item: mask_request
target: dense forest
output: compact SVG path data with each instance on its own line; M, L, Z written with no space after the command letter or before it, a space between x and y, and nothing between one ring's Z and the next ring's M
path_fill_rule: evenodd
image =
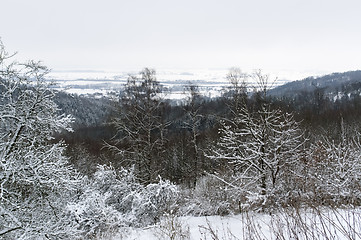
M211 99L201 96L198 86L190 84L183 87L187 96L180 105L163 97L166 90L157 80L155 70L146 68L137 75L131 75L121 92L111 98L89 98L55 91L47 78L48 69L34 61L23 64L12 62L11 56L1 47L0 58L0 237L6 239L97 239L127 227L142 227L157 223L166 214L177 216L199 216L236 214L250 211L271 213L280 209L321 206L330 207L361 206L361 185L360 110L361 72L348 72L307 79L272 89L273 80L260 70L248 75L235 68L231 69L226 77L231 86L225 88L221 97ZM258 86L247 86L250 79Z

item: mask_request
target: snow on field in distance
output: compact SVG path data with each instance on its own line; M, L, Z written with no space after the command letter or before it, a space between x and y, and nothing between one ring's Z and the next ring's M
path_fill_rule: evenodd
M124 86L129 75L135 75L139 73L136 71L57 71L51 72L48 78L57 81L57 89L66 91L66 92L86 95L87 94L100 94L104 96L111 91L120 91ZM209 97L216 97L221 95L223 89L229 85L226 76L230 69L209 69L181 70L165 70L157 71L156 74L157 79L164 87L168 88L170 93L165 96L168 99L181 99L185 97L184 92L184 86L191 84L197 85L202 95ZM276 85L284 84L285 80L278 80ZM255 84L251 79L248 86L254 86Z
M120 91L124 86L129 75L135 75L138 73L133 71L128 72L104 71L83 71L65 72L52 72L49 77L57 82L57 88L70 93L85 94L89 94L100 93L106 95L107 92L112 91ZM168 88L170 93L164 96L169 99L179 99L184 98L184 86L191 83L199 86L201 93L213 97L219 95L219 91L227 85L226 77L227 70L195 70L191 72L187 72L182 70L166 70L157 72L156 78L164 87Z

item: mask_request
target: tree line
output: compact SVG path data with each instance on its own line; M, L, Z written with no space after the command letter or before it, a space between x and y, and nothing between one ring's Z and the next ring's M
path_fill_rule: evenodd
M227 76L230 86L224 89L224 94L220 98L209 99L202 96L196 85L190 84L183 89L186 97L181 105L174 105L164 97L166 90L156 79L156 72L152 69L145 69L137 76L130 76L124 89L113 104L113 112L105 119L106 125L81 129L77 132L64 137L71 146L78 146L84 139L84 135L90 135L83 145L85 149L89 148L93 150L95 161L110 161L116 166L128 166L137 165L136 169L145 182L152 182L158 175L179 183L185 183L189 186L194 185L198 177L210 172L218 171L222 167L219 158L209 158L209 152L222 137L221 133L226 128L227 123L232 124L245 131L246 124L238 124L239 119L257 122L255 126L269 123L263 122L272 119L280 124L290 124L297 125L298 131L302 132L308 145L318 140L324 136L333 139L337 139L341 133L341 123L357 129L356 123L360 115L356 99L351 99L340 106L338 101L332 101L322 96L316 91L296 100L291 98L283 97L276 97L268 93L272 82L267 75L259 71L251 75L243 73L238 69L232 69ZM253 89L246 85L249 78L258 83L258 89ZM91 165L96 166L90 161L86 169L90 171ZM98 131L102 132L103 136L96 135ZM270 139L265 134L264 138Z

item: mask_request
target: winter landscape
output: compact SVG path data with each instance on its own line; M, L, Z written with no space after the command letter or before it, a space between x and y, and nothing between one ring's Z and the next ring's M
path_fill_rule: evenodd
M128 77L118 90L110 83L105 84L110 90L104 94L95 88L86 94L73 93L67 88L62 89L48 77L48 69L37 62L32 61L22 64L15 62L2 46L1 59L1 153L1 219L0 237L7 239L213 239L360 239L361 161L359 126L361 95L361 71L338 73L278 85L259 69L248 75L237 68L231 68L224 78L227 82L217 88L218 96L207 96L207 87L188 81L166 87L158 82L155 70L146 68ZM167 98L165 92L184 87L180 98ZM96 79L91 86L98 86Z
M361 35L356 30L360 21L358 2L276 1L184 1L177 3L163 0L149 1L72 1L52 2L44 0L20 1L5 1L1 3L0 76L0 239L9 240L57 239L132 240L204 240L361 239L361 73L359 61Z

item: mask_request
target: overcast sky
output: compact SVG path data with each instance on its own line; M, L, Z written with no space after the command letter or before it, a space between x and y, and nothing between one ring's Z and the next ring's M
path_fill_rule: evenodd
M55 70L75 69L112 70L134 69L146 67L163 68L227 68L235 66L245 69L259 68L275 71L298 71L331 72L361 69L361 1L337 0L216 0L57 0L0 0L0 36L8 51L18 51L18 59L34 59L43 61L45 65Z

